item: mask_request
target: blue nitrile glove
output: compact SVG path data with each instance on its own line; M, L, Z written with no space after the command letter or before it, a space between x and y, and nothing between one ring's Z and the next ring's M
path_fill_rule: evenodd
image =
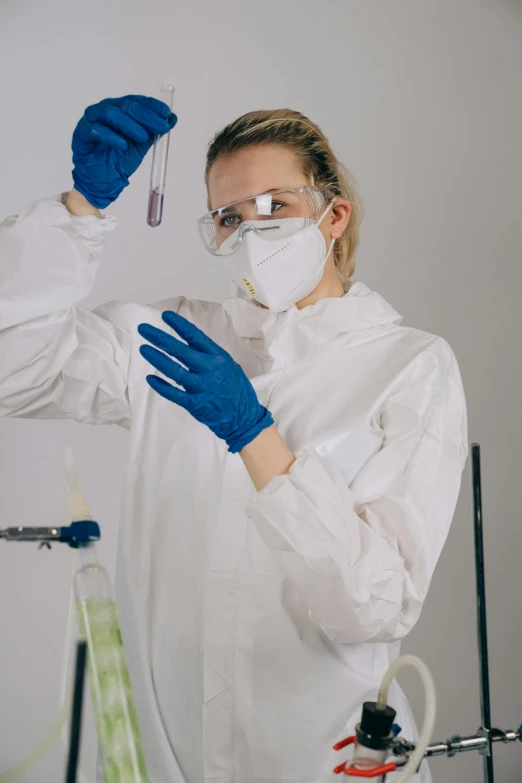
M139 95L129 95L119 98L109 98L87 108L73 133L72 146L74 168L72 174L75 188L95 207L104 208L114 201L129 183L129 177L135 172L153 143L156 134L162 135L172 129L177 122L177 118L165 103L157 99Z
M139 334L159 349L146 345L140 347L141 355L164 375L184 388L180 390L161 378L151 375L147 376L147 383L163 397L182 406L200 422L208 426L216 436L226 441L231 453L238 452L255 438L261 431L274 423L270 412L258 402L255 390L238 363L224 350L188 320L173 311L167 311L162 314L163 320L188 344L167 333L148 324L141 324L138 328Z

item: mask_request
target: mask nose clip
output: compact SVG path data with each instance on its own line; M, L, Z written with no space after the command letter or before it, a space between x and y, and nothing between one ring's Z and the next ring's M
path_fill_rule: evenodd
M246 234L250 233L255 231L254 227L247 221L242 223L241 223L237 231L237 237L232 248L234 251L238 248Z
M235 252L240 245L245 236L250 233L257 234L261 234L261 232L270 232L278 230L280 228L280 224L276 222L271 226L263 226L257 227L249 221L242 222L238 229L238 235L232 248Z
M280 229L280 223L276 221L273 225L269 226L256 226L250 221L246 221L240 225L240 236L241 238L246 234L250 232L258 233L265 232L269 232Z
M263 226L256 229L259 232L268 232L281 229L280 228L280 224L278 223L274 223L274 225L270 226Z

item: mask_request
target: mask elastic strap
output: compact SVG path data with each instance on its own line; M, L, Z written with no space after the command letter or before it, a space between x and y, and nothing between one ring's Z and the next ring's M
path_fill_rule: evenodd
M335 197L327 206L323 212L323 213L318 221L315 225L318 227L324 219L326 215L331 208L335 202L337 197Z
M335 238L333 238L330 245L328 252L327 252L323 266L325 265L328 258L329 257L335 242Z
M324 267L329 257L335 242L335 237L331 241L330 246L326 254L324 259L316 271L317 272ZM318 227L334 203L336 199L334 198L327 206L319 220L315 225L315 227Z

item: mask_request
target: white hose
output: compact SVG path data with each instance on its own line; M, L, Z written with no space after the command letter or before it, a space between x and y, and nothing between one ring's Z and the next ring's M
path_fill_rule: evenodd
M44 739L29 756L11 768L0 774L0 783L10 783L17 777L24 773L39 760L52 745L59 735L63 725L66 723L68 715L68 706L64 705L62 711Z
M433 733L436 714L436 698L435 685L431 674L425 663L415 655L404 655L391 664L382 681L378 695L377 706L383 708L387 705L389 689L392 681L396 676L399 670L407 666L411 666L417 670L423 682L425 693L425 706L424 719L419 739L412 754L395 783L407 783L414 775L423 759Z

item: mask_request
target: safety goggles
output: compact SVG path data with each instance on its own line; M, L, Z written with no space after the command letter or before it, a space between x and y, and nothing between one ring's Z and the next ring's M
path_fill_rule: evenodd
M228 203L207 213L198 220L198 229L205 248L212 254L220 256L232 254L236 251L248 231L253 231L268 241L289 237L318 220L324 208L335 195L327 189L308 186L301 186L292 188L276 190Z

